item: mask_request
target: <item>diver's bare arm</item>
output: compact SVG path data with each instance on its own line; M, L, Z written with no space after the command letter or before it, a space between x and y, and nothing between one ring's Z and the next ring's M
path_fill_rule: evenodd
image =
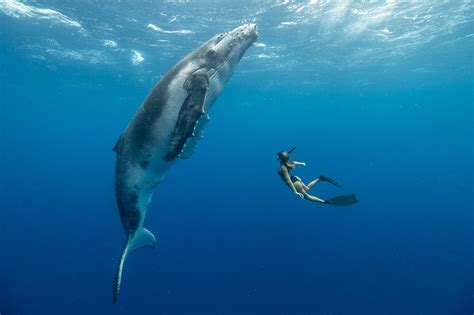
M294 164L298 166L306 166L306 163L305 162L301 162L293 161Z
M307 186L308 189L310 189L318 183L321 179L319 178L316 179L310 182Z

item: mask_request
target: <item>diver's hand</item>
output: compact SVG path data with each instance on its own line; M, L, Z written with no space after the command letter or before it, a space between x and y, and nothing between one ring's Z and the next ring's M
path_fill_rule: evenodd
M306 163L305 162L301 162L301 166L306 166Z
M304 198L304 195L302 193L296 192L294 193L297 195L302 199Z

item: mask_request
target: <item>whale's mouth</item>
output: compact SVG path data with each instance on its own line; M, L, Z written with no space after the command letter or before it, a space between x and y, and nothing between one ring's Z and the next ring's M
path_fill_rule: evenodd
M250 33L252 37L253 35L253 41L256 41L259 37L258 28L257 30L257 25L255 24L249 24L250 29L251 27L251 31Z

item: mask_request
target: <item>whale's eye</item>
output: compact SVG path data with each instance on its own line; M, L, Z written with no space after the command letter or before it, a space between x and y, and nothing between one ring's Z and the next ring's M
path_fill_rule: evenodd
M207 59L211 59L211 60L216 58L217 57L217 53L216 50L212 49L211 49L207 51L206 56Z

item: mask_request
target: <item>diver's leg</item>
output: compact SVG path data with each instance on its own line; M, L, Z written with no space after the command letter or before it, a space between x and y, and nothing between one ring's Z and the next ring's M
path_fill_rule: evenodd
M307 184L309 185L305 186L309 189L308 190L310 189L318 183L318 182L322 179L318 178L314 180Z
M305 198L306 199L314 202L325 203L325 201L324 200L317 197L313 196L309 194L305 191L303 192L302 192Z
M294 185L297 192L302 193L304 190L304 184L303 186L302 182L298 181L294 181L293 184Z
M302 182L301 178L295 175L292 175L295 180L296 178L296 181L301 182Z
M307 187L301 179L301 178L295 175L292 175L293 178L297 180L294 181L294 184L298 183L302 185L300 186L306 191L310 189L310 188Z

